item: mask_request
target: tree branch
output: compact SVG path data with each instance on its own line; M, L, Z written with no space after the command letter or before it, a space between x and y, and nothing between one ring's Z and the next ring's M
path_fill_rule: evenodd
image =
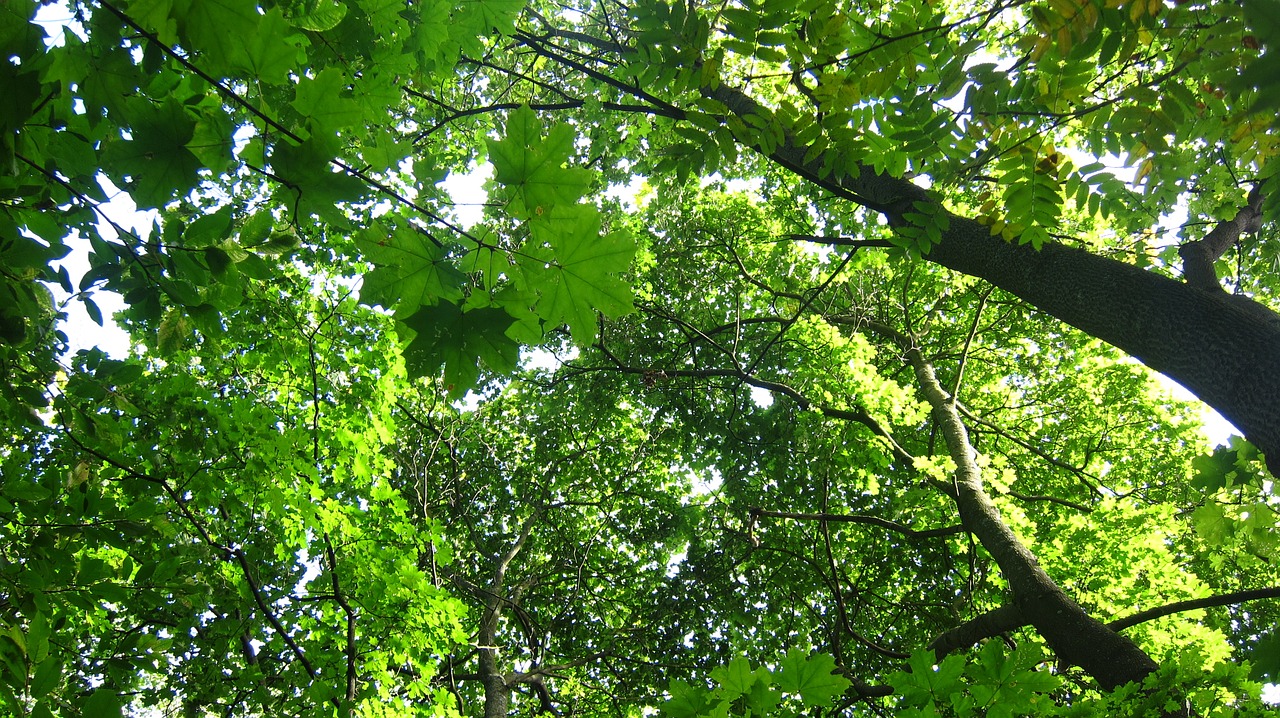
M1213 265L1245 232L1257 232L1261 224L1263 197L1261 193L1261 184L1255 184L1248 195L1245 206L1241 207L1234 217L1219 223L1204 238L1183 244L1177 252L1183 261L1183 277L1188 285L1209 291L1223 291Z
M1037 560L1003 520L984 487L976 456L956 406L936 378L933 368L914 345L906 351L906 355L957 469L954 474L958 508L963 522L995 560L1013 593L1014 604L1062 659L1082 668L1106 690L1142 679L1158 669L1158 664L1132 641L1108 628L1087 613L1056 584L1040 566Z
M790 398L803 410L814 408L826 417L860 423L888 442L894 456L909 466L914 466L914 457L897 442L890 431L861 409L840 409L816 405L799 391L788 385L760 378L743 370L735 369L662 369L633 367L625 364L609 350L602 338L595 346L613 363L614 367L575 367L580 371L591 371L614 370L624 373L648 376L705 378L716 377L735 378L750 386L767 390Z
M964 533L964 527L959 525L927 530L915 530L901 524L875 516L851 514L809 513L786 512L766 510L756 507L750 507L749 514L752 527L757 517L769 517L809 521L821 521L858 524L874 526L895 532L914 540L950 536Z
M1181 601L1142 611L1120 619L1109 622L1107 626L1113 630L1120 631L1147 621L1182 612L1213 607L1232 605L1250 601L1271 598L1280 598L1280 586L1242 591L1203 598Z
M323 537L325 545L325 554L331 581L334 600L342 610L346 619L346 644L345 648L346 666L346 701L349 703L355 700L358 685L357 666L357 617L356 613L341 590L338 575L336 554L330 537L326 531Z
M927 647L934 651L936 658L940 659L955 651L967 648L981 641L1022 627L1028 624L1027 619L1020 608L1013 602L981 614L939 635Z

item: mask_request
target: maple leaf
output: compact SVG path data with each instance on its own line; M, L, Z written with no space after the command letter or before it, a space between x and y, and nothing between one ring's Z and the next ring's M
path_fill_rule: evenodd
M828 654L817 654L811 657L799 649L792 649L781 662L778 678L779 686L785 691L791 693L799 693L806 704L812 706L828 706L833 704L833 697L843 694L851 684L847 679L834 673L835 667L834 659Z
M310 118L317 126L316 132L331 132L358 124L364 119L364 112L358 103L350 98L348 87L349 80L341 69L331 67L322 71L313 78L304 79L297 84L296 97L292 105L302 116Z
M173 198L195 186L201 162L187 147L194 134L196 123L179 102L171 98L154 107L139 104L130 105L132 125L131 139L108 143L104 152L104 161L116 170L131 177L130 194L140 208L153 208L162 206Z
M477 383L480 363L497 373L514 372L518 361L519 347L505 332L515 320L502 309L488 308L465 310L455 303L442 302L433 306L423 307L402 322L416 333L404 350L405 365L411 377L435 375L443 367L445 380L452 395L459 396Z
M576 342L588 345L596 336L596 311L615 318L632 310L632 294L629 284L614 275L628 268L636 250L635 241L626 232L614 232L602 236L599 212L593 207L583 205L558 209L532 226L535 241L549 245L550 249L534 256L543 261L542 296L536 311L551 325L567 324Z
M542 136L542 125L534 112L527 107L522 107L512 113L506 125L506 138L488 141L490 159L495 168L494 180L512 189L508 210L516 219L529 219L542 216L556 207L575 204L586 191L592 180L592 173L586 169L564 167L574 150L575 131L566 124L553 125L544 140Z
M461 288L467 279L448 259L445 250L413 228L398 227L394 228L378 227L361 231L355 241L366 259L376 265L373 270L365 274L360 296L362 304L396 307L397 316L411 315L421 307L442 300L456 300L462 297Z

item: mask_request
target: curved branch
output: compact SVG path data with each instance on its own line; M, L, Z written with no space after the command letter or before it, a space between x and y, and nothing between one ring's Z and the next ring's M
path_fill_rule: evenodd
M1247 198L1245 206L1241 207L1233 218L1218 223L1204 238L1183 244L1177 252L1183 261L1183 278L1188 285L1209 291L1223 291L1214 268L1214 262L1246 232L1257 232L1261 223L1263 198L1260 184L1254 186Z
M980 469L958 410L939 382L931 365L925 361L918 348L913 346L905 353L945 441L949 454L957 466L954 476L958 508L964 523L994 559L1012 590L1015 605L1061 658L1084 669L1106 690L1141 680L1158 669L1158 664L1132 641L1108 628L1087 613L1054 582L1004 521L984 487Z
M346 702L355 701L358 686L357 663L357 615L341 588L338 573L338 564L335 550L328 532L323 535L327 567L330 575L333 599L343 611L346 622L346 642L345 647L346 669Z
M1182 612L1213 607L1233 605L1249 601L1271 598L1280 598L1280 587L1269 587L1269 588L1241 591L1203 598L1181 601L1142 611L1120 619L1109 622L1107 626L1113 630L1120 631L1147 621Z
M933 650L939 659L952 652L972 646L983 640L1029 625L1030 621L1016 604L1009 604L979 615L939 635L928 647ZM1105 626L1114 631L1121 631L1151 620L1183 612L1208 608L1233 605L1260 599L1280 598L1280 587L1265 588L1228 593L1209 597L1176 602L1139 612L1126 617L1108 622Z
M1008 491L1004 494L1023 501L1040 501L1053 503L1071 508L1084 513L1092 513L1093 509L1085 505L1057 497L1045 495L1029 495L1012 491Z
M290 650L310 679L316 680L319 674L302 649L273 610L252 572L252 567L244 550L223 544L215 539L205 525L191 510L187 502L168 480L139 471L82 442L67 426L63 424L62 428L69 440L81 450L112 466L131 478L158 485L175 504L180 512L196 531L204 543L218 552L226 562L234 560L240 569L256 605L276 633ZM336 697L331 702L336 706L341 704Z
M703 378L721 377L737 379L748 385L788 397L802 410L814 409L826 417L859 423L870 429L873 433L887 441L894 456L909 466L914 466L914 457L899 444L888 429L864 411L857 409L841 409L816 405L799 391L786 384L762 379L741 369L665 369L634 367L626 365L608 349L603 338L595 345L614 366L610 367L575 367L579 372L609 370L649 377L660 376L665 378L678 377Z
M1011 603L979 615L941 634L926 647L934 651L936 658L940 659L952 652L970 647L981 641L1028 625L1028 620L1017 604Z
M915 530L901 524L875 516L854 514L804 513L765 510L757 507L750 507L749 512L753 524L756 517L771 517L798 520L850 523L874 526L893 531L913 540L957 535L964 532L964 527L959 525L927 530Z

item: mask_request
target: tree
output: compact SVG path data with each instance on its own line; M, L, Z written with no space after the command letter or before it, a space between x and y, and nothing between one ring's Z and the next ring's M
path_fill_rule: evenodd
M1137 0L966 3L584 2L96 1L63 7L69 23L46 39L28 1L0 7L6 106L0 120L0 294L5 534L2 671L15 714L107 714L123 705L226 715L544 710L628 714L661 702L673 716L716 711L983 712L1179 714L1256 708L1257 680L1277 672L1274 484L1280 445L1280 328L1275 305L1276 68L1275 1L1162 3ZM65 310L75 302L100 324L94 292L122 294L135 356L66 355ZM1235 424L1247 437L1207 455L1189 407L1168 398L1129 356L1176 380ZM484 221L464 224L439 180L492 166ZM102 206L118 188L160 217L146 230L113 225ZM91 269L76 280L58 260L87 242ZM554 373L520 367L522 346L559 358Z

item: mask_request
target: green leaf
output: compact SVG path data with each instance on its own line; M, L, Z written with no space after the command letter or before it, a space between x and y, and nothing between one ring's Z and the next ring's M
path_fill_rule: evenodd
M94 301L87 295L81 294L79 298L89 318L99 326L103 326L103 317L100 309Z
M115 141L107 145L103 153L104 167L110 168L111 176L128 189L140 209L159 207L194 188L198 179L197 170L203 165L188 147L194 136L196 123L183 106L172 97L155 106L131 105L130 126L131 139Z
M221 243L229 236L231 227L233 208L229 205L214 212L200 216L187 225L182 234L184 243L187 247L198 248Z
M673 679L669 682L668 691L670 697L661 707L661 715L673 718L692 718L706 713L712 706L714 700L709 692L705 688L694 686L682 680Z
M964 687L960 679L965 669L965 658L958 654L949 655L940 664L934 665L935 657L932 650L925 649L914 652L907 661L910 671L901 671L890 674L886 679L887 683L906 699L911 706L925 706L934 703L947 704L951 702L952 696L963 693Z
M757 678L748 660L739 656L726 665L717 667L711 670L710 677L720 685L715 693L720 698L731 701L748 693L756 682Z
M405 364L412 377L436 375L443 366L445 379L450 393L458 397L476 384L481 362L493 372L506 373L514 370L518 361L518 345L505 334L514 319L502 309L483 308L464 311L457 304L442 302L433 306L423 307L402 322L415 333L404 350Z
M38 270L43 268L50 262L63 257L70 252L70 247L60 244L49 246L33 238L15 233L11 236L0 238L0 262L11 272L33 278L38 272L27 270Z
M250 63L245 47L254 43L259 29L260 18L254 0L174 0L174 15L178 22L178 31L186 48L199 53L201 66L216 74L221 74L234 67L247 67Z
M337 0L293 0L287 4L287 19L290 24L303 29L318 32L325 32L337 26L347 14L347 6Z
M526 106L512 112L505 127L506 133L503 140L488 140L489 155L495 169L494 180L512 189L513 198L507 208L515 218L524 219L541 216L557 207L576 203L592 182L592 172L578 168L565 168L565 164L574 151L575 132L565 123L553 126L544 140L542 136L542 125L535 113Z
M778 690L765 680L761 679L752 684L750 691L746 697L747 706L755 716L769 716L774 715L774 711L783 698L782 692Z
M178 44L177 29L177 22L173 15L175 0L134 0L128 4L128 14L144 27L156 34L159 40L171 46Z
M1227 447L1217 447L1212 454L1197 456L1191 463L1196 475L1192 480L1192 486L1211 494L1232 484L1231 478L1236 469L1237 452Z
M55 658L44 660L37 666L32 678L30 688L32 697L37 699L49 694L61 682L63 666L60 660Z
M234 129L230 119L222 112L207 111L201 114L194 127L191 138L186 147L206 167L216 173L225 172L233 163Z
M103 688L98 688L91 693L81 709L81 715L105 718L113 718L123 715L123 705L119 696L113 691Z
M356 101L351 99L348 87L350 80L342 70L336 67L331 67L322 71L313 78L305 78L297 84L296 97L292 105L299 114L315 123L316 134L329 133L361 123L364 117L364 111Z
M461 0L454 4L455 12L455 21L461 26L472 33L483 36L494 34L509 34L514 28L514 21L525 6L524 0Z
M287 22L280 7L272 7L263 14L255 31L239 38L244 52L236 54L241 68L253 78L270 84L281 85L290 81L288 75L298 67L304 38L289 27L298 23Z
M434 243L429 235L412 227L380 228L365 229L358 235L356 243L366 259L376 265L373 270L365 274L360 294L361 303L396 309L398 315L406 316L417 312L420 307L434 304L439 301L454 301L462 298L462 289L467 279L449 259L444 249Z
M26 639L28 656L33 663L42 663L49 657L49 642L50 626L47 618L43 613L37 612L31 619L28 626Z
M44 486L29 481L17 480L10 480L0 487L0 493L21 502L32 502L46 500L54 493Z
M851 685L850 681L842 676L835 674L835 661L830 655L824 654L807 655L804 651L792 648L781 662L777 682L783 691L800 695L807 706L826 707L833 705L835 697L843 694Z
M363 199L371 189L360 179L335 170L331 162L337 156L338 139L331 135L317 134L307 141L296 146L284 141L276 143L271 156L272 169L284 184L277 189L277 196L284 206L297 209L303 218L315 214L339 227L349 226L350 222L341 205Z
M1198 534L1212 545L1219 546L1226 544L1231 538L1234 533L1234 523L1226 515L1222 507L1213 501L1199 507L1192 512L1192 519Z
M1249 653L1249 659L1252 664L1252 677L1258 680L1267 680L1274 683L1280 676L1280 629L1273 628L1262 638L1257 642Z
M550 243L551 251L543 276L536 285L542 295L536 311L551 325L568 324L575 341L582 345L591 343L596 335L596 311L614 318L632 311L632 294L628 283L614 275L628 269L636 248L634 240L625 232L614 232L601 237L599 213L592 207L579 206L558 209L533 224L535 241Z

